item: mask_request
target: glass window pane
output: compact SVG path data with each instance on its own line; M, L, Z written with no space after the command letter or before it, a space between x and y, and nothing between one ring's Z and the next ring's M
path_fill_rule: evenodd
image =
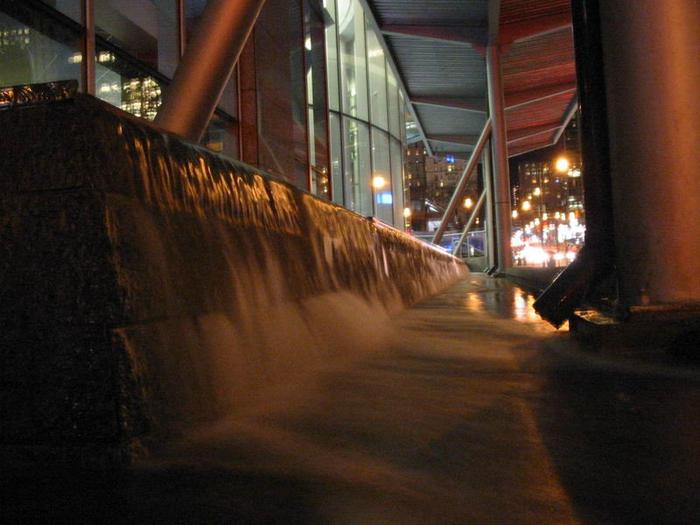
M331 112L330 115L330 144L331 166L331 174L332 196L333 201L340 205L344 204L343 178L341 157L342 153L340 116L336 113Z
M81 5L81 0L40 0L45 4L67 16L76 22L81 23L82 18Z
M406 116L409 110L405 102L405 99L402 92L399 88L399 136L397 137L404 145L407 139L406 120Z
M345 206L364 215L373 215L370 175L370 155L369 132L367 125L351 118L343 118L344 152Z
M394 225L398 228L403 229L404 222L403 215L403 211L406 201L404 191L407 187L404 185L402 163L403 159L401 142L392 137L390 146L391 162L391 176L394 199Z
M177 0L94 0L94 11L96 31L97 35L122 49L140 61L167 76L173 75L179 58L177 20Z
M80 33L77 29L65 27L57 23L55 19L22 2L4 2L0 16L0 85L5 86L75 79L81 82L81 66L82 58Z
M235 122L224 119L220 116L214 113L202 140L202 144L212 150L226 155L233 158L238 158L238 141L237 126Z
M277 175L285 177L300 188L309 190L307 127L307 116L303 59L303 34L302 13L299 3L285 0L267 0L257 21L255 33L255 53L258 111L258 161L261 168Z
M397 80L390 67L388 70L388 97L389 119L389 128L391 135L398 138L401 136L401 132L399 122L399 102L398 85Z
M96 51L96 67L95 71L96 83L96 96L101 99L136 116L153 120L162 102L162 93L165 87L159 80L154 78L131 62L111 51L98 47Z
M367 74L365 48L364 15L358 0L338 0L337 5L338 11L337 13L341 62L341 73L343 98L342 105L344 113L366 120L368 119L367 89Z
M393 208L392 181L390 166L389 136L384 132L372 127L372 161L373 165L372 178L372 185L374 196L375 216L387 224L393 224Z
M324 0L323 4L327 13L331 17L331 22L326 25L325 35L326 45L327 78L329 105L331 110L340 111L339 92L338 48L336 31L337 27L336 22L336 11L335 0Z
M304 0L305 36L304 41L308 114L308 128L309 160L311 175L311 192L323 198L330 198L329 176L328 129L328 115L326 85L326 70L324 46L324 23L319 13L313 9L308 0Z
M387 92L386 73L386 64L384 51L374 31L368 27L367 30L367 43L369 62L369 78L370 98L371 120L372 124L386 130L388 126Z

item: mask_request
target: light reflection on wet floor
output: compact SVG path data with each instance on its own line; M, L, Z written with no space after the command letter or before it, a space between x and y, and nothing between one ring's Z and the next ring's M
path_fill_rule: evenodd
M664 377L653 372L624 371L583 357L574 349L565 332L552 329L532 312L533 297L504 281L473 274L464 281L395 317L392 345L349 364L325 370L308 383L276 401L198 433L161 456L140 465L106 490L93 482L90 501L80 507L102 516L115 510L129 522L145 522L394 524L687 522L699 514L700 473L699 380L691 377ZM52 503L65 506L66 497Z

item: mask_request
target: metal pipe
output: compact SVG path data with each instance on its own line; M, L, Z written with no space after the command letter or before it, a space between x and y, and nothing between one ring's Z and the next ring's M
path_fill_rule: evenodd
M84 92L94 96L96 91L95 86L95 37L94 14L93 0L82 0L81 5L83 28L83 46L82 75L83 88Z
M461 247L479 212L485 200L487 193L486 189L484 189L481 194L468 221L467 222L458 242L453 249L452 255L456 255Z
M176 71L172 82L166 91L164 102L156 115L155 123L162 128L195 142L199 141L206 128L234 68L236 62L264 4L264 0L209 0L204 10L195 32Z
M500 48L495 45L488 45L486 56L489 110L493 128L492 135L492 140L494 156L494 197L496 226L498 271L503 272L512 266L512 257L510 244L511 232L511 209L507 143L500 55Z
M491 134L492 125L491 119L487 119L483 129L456 186L451 199L444 213L439 226L432 240L432 244L439 244L447 227L449 221L456 210L460 199L465 189L471 175L478 164L483 149Z

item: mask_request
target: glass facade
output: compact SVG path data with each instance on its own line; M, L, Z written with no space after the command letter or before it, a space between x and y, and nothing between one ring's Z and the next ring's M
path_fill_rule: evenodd
M0 11L0 85L5 86L73 79L81 81L82 43L82 33L81 26L62 13L40 4L34 5L22 2L3 2ZM71 2L65 2L66 7L70 7Z
M404 99L381 39L365 14L358 0L324 0L323 4L330 20L326 27L327 78L330 121L332 199L361 214L373 216L400 229L404 228L403 210L404 202L403 163L405 143ZM342 186L335 181L342 176L345 180ZM342 148L343 155L337 155Z
M249 66L244 77L240 62L226 87L201 142L210 149L235 157L249 150L248 161L315 194L397 227L403 227L403 152L405 145L404 100L382 38L359 0L267 0L247 45ZM77 79L80 89L138 117L154 120L186 44L196 27L208 0L94 0L86 4L81 0L0 1L0 86ZM83 5L92 6L91 27L84 27ZM94 84L84 85L90 65L94 65ZM85 49L94 45L94 56L85 57ZM239 86L247 95L239 98Z

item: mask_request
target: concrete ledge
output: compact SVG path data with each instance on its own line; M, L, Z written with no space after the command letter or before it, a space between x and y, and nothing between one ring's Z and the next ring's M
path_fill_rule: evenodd
M0 433L0 454L5 462L36 462L38 457L96 464L127 462L205 424L259 400L276 385L302 380L306 371L382 346L386 316L444 287L468 272L463 263L410 237L299 190L285 182L161 132L90 97L80 96L72 100L0 111L0 127L6 131L0 144L0 355L3 424Z

